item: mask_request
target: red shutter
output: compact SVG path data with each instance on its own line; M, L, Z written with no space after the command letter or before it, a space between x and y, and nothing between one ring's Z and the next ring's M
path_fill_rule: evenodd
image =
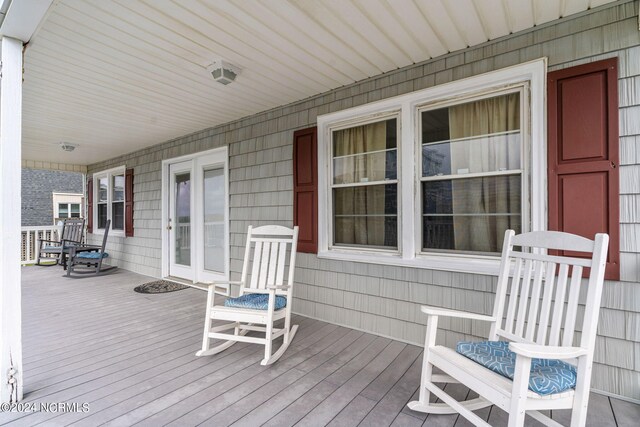
M134 170L135 169L131 168L126 170L125 175L125 233L126 237L134 237L133 216L133 190Z
M93 229L93 178L88 178L87 183L87 216L86 220L87 228L87 233L92 233Z
M299 226L298 252L317 253L318 205L317 186L317 128L314 127L294 132L293 152L294 206L294 225Z
M611 236L605 278L612 280L619 280L619 161L617 71L617 59L613 58L548 73L548 170L549 192L549 229L569 232L593 239L595 233L605 232Z

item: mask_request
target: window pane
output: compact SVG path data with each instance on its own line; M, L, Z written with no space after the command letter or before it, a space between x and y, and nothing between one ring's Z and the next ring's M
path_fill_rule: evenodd
M479 100L434 110L424 111L422 115L422 142L427 143L485 135L490 134L516 131L520 130L520 92L513 93Z
M70 210L71 212L70 217L75 218L80 218L80 204L73 203L75 204L70 204Z
M111 228L114 230L124 230L124 202L112 202L112 221Z
M472 173L479 173L509 170L517 170L521 168L521 133L516 133L477 137L458 141L422 145L422 160L423 176L454 175Z
M124 201L124 190L125 180L124 175L117 175L113 177L113 201Z
M191 178L190 173L175 174L175 186L174 190L175 198L175 210L174 214L176 231L175 232L175 263L182 265L191 266L191 201L190 197L191 185Z
M383 150L397 148L396 118L388 120L354 127L333 132L333 156L337 157Z
M107 205L105 204L98 204L97 207L97 228L100 229L104 229L106 225L107 217Z
M397 248L398 244L397 209L397 184L387 184L333 189L334 211L334 245L353 245L386 248Z
M423 250L436 249L481 252L500 252L505 230L514 229L518 234L521 230L521 175L487 177L422 182L423 198L423 241L422 246Z
M397 149L396 118L384 121L355 127L333 132L333 164L334 184L342 184L372 182L397 179Z
M386 151L382 151L370 154L361 154L342 157L334 158L334 184L344 184L392 180L397 179L397 149Z
M224 272L225 262L225 225L224 221L225 203L224 169L205 170L204 173L204 266L206 270L220 272Z
M423 111L422 116L422 176L476 173L521 169L520 96L519 92L429 111Z
M69 217L68 204L64 203L65 204L61 203L58 206L58 217L61 218L67 218Z
M108 193L107 194L108 181L107 177L102 177L104 178L99 178L98 183L98 201L101 202L106 202Z

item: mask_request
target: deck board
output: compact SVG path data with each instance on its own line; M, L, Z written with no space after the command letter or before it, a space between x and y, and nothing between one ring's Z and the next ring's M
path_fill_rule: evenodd
M262 367L263 347L240 342L219 355L199 358L194 355L201 345L206 294L200 290L190 289L159 295L134 294L133 287L153 279L122 270L110 275L75 280L64 277L60 268L24 267L23 272L23 319L25 402L55 403L60 402L90 403L90 412L70 412L0 413L0 425L92 426L101 424L120 426L136 424L144 426L175 425L293 426L468 426L467 420L456 415L429 415L413 412L406 407L407 402L417 397L422 355L421 348L296 315L293 322L301 326L289 349L275 365ZM640 405L592 393L587 426L632 426L640 417ZM476 412L493 425L504 426L507 420L505 411L492 407ZM472 396L469 390L459 385L448 385L447 390L459 397ZM569 419L569 411L554 411L553 418L565 425ZM540 425L527 417L527 427Z

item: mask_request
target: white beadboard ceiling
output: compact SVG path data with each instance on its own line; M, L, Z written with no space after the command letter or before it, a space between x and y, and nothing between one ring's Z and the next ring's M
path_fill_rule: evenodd
M611 0L175 0L56 0L25 51L23 159L86 165L292 102L373 76L484 42L607 3ZM215 82L205 68L217 59L225 60L243 69L235 82L227 86ZM79 148L70 153L62 151L59 145L61 141L77 144Z

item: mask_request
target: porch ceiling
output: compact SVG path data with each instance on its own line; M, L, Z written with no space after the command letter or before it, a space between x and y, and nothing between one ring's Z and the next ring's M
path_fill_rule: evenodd
M23 159L85 165L292 102L373 76L474 45L607 3L613 0L572 0L558 1L536 0L290 0L286 1L182 0L61 0L55 2L25 51ZM243 69L235 82L227 86L216 83L205 68L217 59L224 59ZM58 146L63 141L79 145L75 152L65 152Z

